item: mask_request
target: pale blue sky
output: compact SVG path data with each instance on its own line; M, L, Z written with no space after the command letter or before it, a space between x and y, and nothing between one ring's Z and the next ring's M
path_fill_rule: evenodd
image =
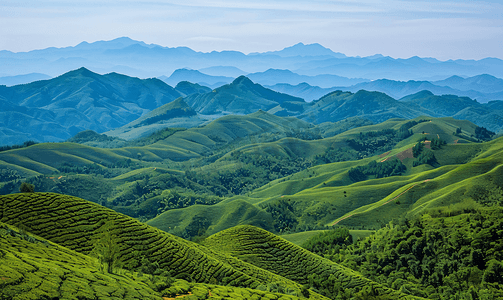
M452 59L480 59L486 57L503 58L503 4L499 1L410 1L382 0L342 1L320 0L311 1L299 0L261 0L257 1L227 0L208 1L196 0L149 1L145 0L125 1L114 0L106 1L68 1L0 0L0 50L26 51L54 46L59 47L73 46L83 41L92 42L126 36L133 39L169 47L186 46L198 51L227 50L237 50L246 53L279 50L297 43L317 43L350 56L366 56L378 53L395 57L407 58L412 56L433 57L443 60Z

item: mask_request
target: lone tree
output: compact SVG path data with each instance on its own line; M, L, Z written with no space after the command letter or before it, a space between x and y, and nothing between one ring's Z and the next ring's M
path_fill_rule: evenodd
M19 190L21 193L33 193L35 188L34 185L26 182L23 182L20 187Z
M122 264L120 249L119 245L116 241L117 237L112 231L113 225L112 223L107 223L100 228L99 232L94 241L94 248L91 253L92 256L97 257L100 263L107 265L107 273L113 273L114 268L120 268Z

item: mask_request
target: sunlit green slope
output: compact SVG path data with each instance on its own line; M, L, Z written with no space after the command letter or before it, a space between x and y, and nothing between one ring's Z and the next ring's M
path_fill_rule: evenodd
M112 236L119 250L121 262L129 268L137 268L141 258L145 257L152 262L158 263L160 268L170 272L174 275L182 274L198 283L212 283L229 284L235 286L254 288L274 282L286 289L287 287L300 291L300 285L290 280L274 274L222 253L218 253L199 245L171 235L163 231L156 229L131 218L87 201L74 197L48 193L22 193L0 197L0 222L23 227L27 231L65 247L84 254L88 254L94 249L96 240L100 238L100 231L106 230ZM323 297L311 292L313 299L322 299Z
M251 226L238 226L218 233L203 241L203 245L215 250L222 251L257 266L300 283L307 284L316 277L334 281L334 287L329 296L333 297L340 293L359 293L363 294L366 289L372 290L376 297L385 295L393 299L402 299L413 298L384 287L368 280L359 274L316 255L262 229Z
M102 265L95 258L80 253L25 232L14 227L0 222L0 299L81 299L85 300L106 299L159 299L173 298L178 295L183 296L193 295L191 299L207 299L209 295L213 299L262 299L267 300L272 299L297 300L301 294L298 289L289 288L276 292L239 287L189 282L180 279L170 280L162 276L155 276L122 270L112 273L105 272Z
M100 266L96 259L46 240L29 234L23 233L18 229L0 222L0 299L128 299L161 299L161 294L153 290L146 282L146 278L142 278L130 276L123 276L100 272Z

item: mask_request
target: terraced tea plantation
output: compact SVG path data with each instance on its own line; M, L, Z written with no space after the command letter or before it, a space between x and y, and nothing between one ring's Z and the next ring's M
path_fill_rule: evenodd
M3 285L11 287L14 291L21 289L18 285L23 283L28 278L40 282L46 282L40 278L53 266L58 266L51 258L58 258L59 264L72 263L65 269L78 270L76 275L71 275L83 280L73 280L77 286L100 281L87 273L95 274L100 278L114 282L118 286L134 286L117 281L113 275L99 275L104 266L100 266L96 260L86 256L92 252L96 244L108 236L112 237L110 248L117 248L117 258L113 265L128 267L133 270L140 266L139 258L144 258L176 277L181 277L193 282L220 284L250 288L256 288L274 282L284 290L290 288L292 293L300 292L301 286L297 283L231 257L226 257L196 244L171 235L139 222L134 219L87 201L74 197L48 193L24 193L0 197L0 222L22 228L22 230L38 236L34 241L43 241L26 247L29 242L19 239L20 233L15 234L14 242L2 243L2 260L9 260L9 269L2 271ZM41 275L33 275L23 269L33 264L22 260L22 254L25 248L36 253L34 257L39 257L48 265L43 267ZM110 288L108 294L129 295L127 290ZM311 290L310 294L313 299L325 299ZM59 273L63 278L69 271L62 269L61 273L55 272L57 278ZM10 262L9 257L18 257L19 263ZM93 299L91 290L81 292ZM145 286L146 294L154 293ZM2 239L7 239L7 233L2 233ZM10 272L17 272L18 276L10 276Z
M355 272L325 260L263 230L253 227L237 227L208 238L207 247L184 240L139 222L134 219L79 198L49 193L22 193L0 197L1 252L2 300L15 295L19 300L29 294L31 299L61 298L66 299L157 299L163 295L173 295L182 281L173 282L172 277L183 279L189 282L193 289L199 289L199 299L206 299L210 293L214 299L295 299L302 296L311 299L327 299L302 285L309 281L308 272L313 272L322 276L329 273L341 283L340 287L355 293L393 296L399 299L409 297L371 282ZM141 273L144 262L157 268L154 276ZM105 244L114 254L99 251L101 244ZM230 237L235 238L233 246L220 247L230 241ZM276 262L265 258L275 254ZM208 291L208 295L202 295L200 289ZM306 267L305 271L299 269L300 265ZM246 248L251 254L246 258ZM242 249L239 255L235 253L238 249ZM223 284L229 288L217 287ZM111 260L103 259L110 256Z
M225 252L235 257L300 283L316 286L317 282L329 280L332 284L332 288L328 296L334 298L339 294L355 294L360 291L364 291L363 295L370 296L385 295L389 298L398 299L413 298L375 283L348 268L343 267L306 250L262 229L252 226L237 226L211 236L202 243L209 248Z

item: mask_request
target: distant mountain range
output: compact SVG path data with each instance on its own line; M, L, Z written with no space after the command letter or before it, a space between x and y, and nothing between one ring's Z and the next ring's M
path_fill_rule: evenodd
M14 85L30 83L34 81L50 79L51 77L45 74L35 73L31 73L29 74L10 76L0 77L0 85L12 86Z
M170 85L174 86L178 84L179 82L186 81L199 84L205 86L213 88L219 87L225 84L232 82L236 78L225 76L214 76L205 74L197 70L183 69L176 69L169 77L165 76L157 77L160 79Z
M425 90L431 91L434 95L441 95L448 94L473 98L481 102L487 102L493 100L503 100L503 80L487 74L483 74L466 78L462 78L458 76L453 76L447 79L439 81L397 81L385 79L381 79L368 82L363 82L349 86L334 86L327 88L322 88L318 85L311 85L305 82L300 84L294 85L286 83L279 83L265 86L279 92L285 93L303 98L307 101L315 100L328 93L337 90L356 92L360 90L374 91L383 92L396 99Z
M259 110L279 116L293 116L311 123L336 122L353 116L376 122L381 122L391 118L413 118L423 115L435 117L453 117L457 119L465 119L496 132L503 128L503 101L493 101L483 104L469 98L452 95L439 96L429 91L420 91L397 100L381 92L361 90L354 92L340 90L331 92L309 103L301 98L274 91L254 82L242 75L231 82L213 90L203 86L185 81L179 82L175 88L158 79L139 79L115 73L100 75L81 68L51 79L10 87L0 86L0 144L13 144L31 140L42 142L66 140L81 131L93 130L99 133L105 132L126 139L135 139L166 127L195 127L228 114L249 114ZM413 91L429 86L413 83L389 82L390 90ZM484 86L488 89L497 90L497 77L492 86L485 82L492 77L482 76L478 81L472 78L464 79L476 85ZM367 83L376 85L385 81ZM320 93L327 90L317 88ZM416 88L407 88L407 84Z
M60 48L50 48L25 52L14 53L6 50L0 51L0 60L3 76L13 76L34 73L40 73L55 76L81 67L85 67L101 74L115 72L143 78L157 77L169 74L178 69L186 68L196 70L218 70L218 76L229 76L235 78L237 74L236 69L248 73L264 72L269 69L287 69L301 75L313 76L327 74L350 78L363 78L372 80L384 78L395 80L427 80L432 78L443 79L454 75L469 76L488 74L498 77L503 77L503 60L492 58L477 60L457 60L441 61L431 58L412 57L407 59L396 59L380 55L365 57L347 57L343 54L335 52L318 44L305 45L301 43L278 51L245 54L237 51L227 51L203 53L184 47L169 48L143 42L124 37L108 41L102 41L91 43L84 42L72 47Z
M300 75L289 70L270 69L264 72L251 73L246 75L251 80L278 92L292 95L308 101L316 100L330 92L337 90L356 92L360 90L377 91L385 93L397 99L424 90L428 90L437 95L449 94L474 98L481 102L503 99L503 79L486 74L465 78L454 76L438 81L398 81L386 79L381 79L372 81L361 78L349 78L333 75L325 74L313 76ZM215 76L206 74L199 70L177 69L170 77L162 76L158 78L173 86L182 81L194 82L209 87L213 89L232 82L235 78L227 76Z

